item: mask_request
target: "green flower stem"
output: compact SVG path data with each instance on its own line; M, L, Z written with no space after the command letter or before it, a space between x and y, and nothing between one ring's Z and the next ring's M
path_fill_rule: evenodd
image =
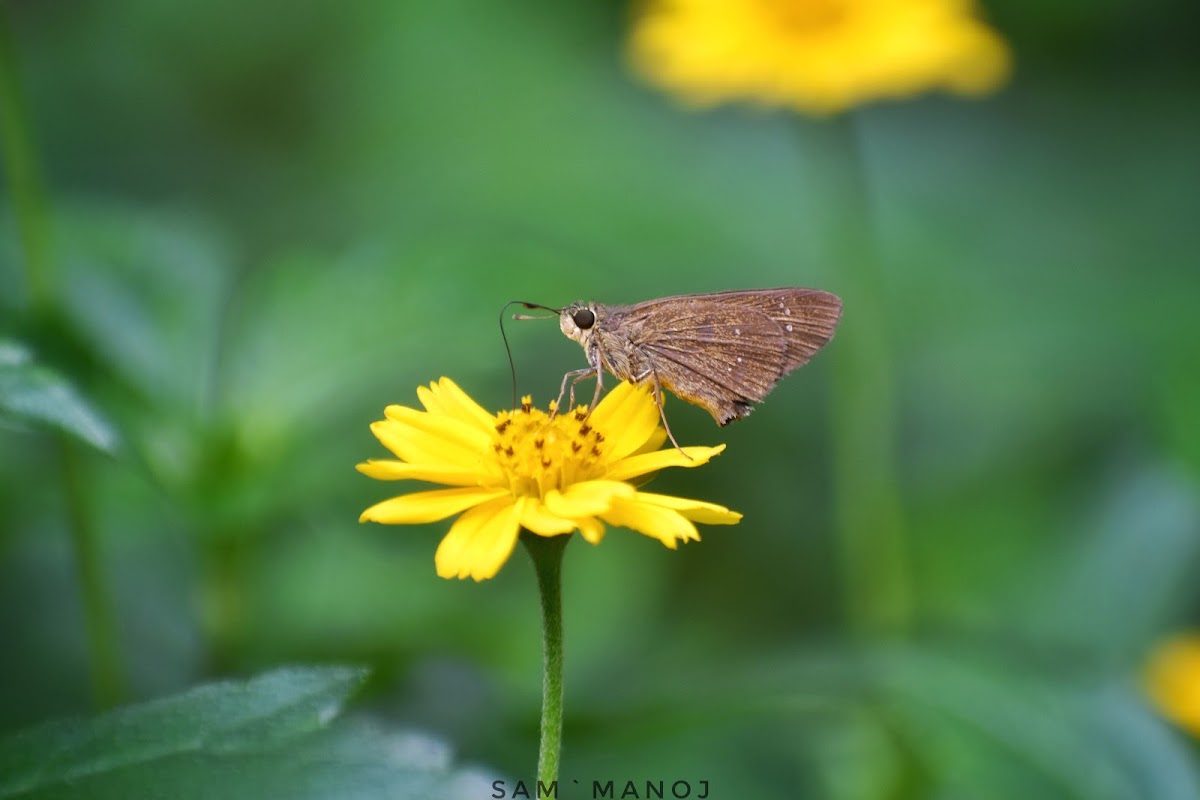
M241 532L215 528L207 532L203 544L204 567L203 622L209 645L208 666L210 671L220 674L236 670L239 658L247 644L245 579L248 545Z
M573 536L567 535L544 537L522 530L521 538L534 563L542 605L544 652L543 696L537 777L541 786L550 788L557 780L561 749L563 701L563 635L561 589L561 567L566 545Z
M822 228L827 233L825 255L836 268L846 309L834 343L831 417L833 445L834 506L843 562L848 612L853 629L864 634L902 634L910 628L913 606L908 552L899 484L897 476L895 402L885 286L874 241L868 182L854 120L844 117L806 127L806 152L815 185L820 187Z
M8 4L0 1L0 153L7 178L22 252L31 307L36 311L52 306L54 291L49 214L26 106L19 77L18 62L8 18Z
M29 294L31 317L35 318L54 309L55 299L50 216L27 108L19 76L18 59L9 22L8 4L0 2L0 157L8 183ZM126 684L121 662L116 619L101 562L97 530L87 502L80 447L61 434L58 439L66 508L82 596L91 667L94 702L100 708L114 706L125 698Z
M119 705L126 698L126 683L120 659L116 620L102 567L97 535L84 490L85 482L80 474L82 454L75 444L59 436L67 511L83 600L91 665L94 703L100 709Z

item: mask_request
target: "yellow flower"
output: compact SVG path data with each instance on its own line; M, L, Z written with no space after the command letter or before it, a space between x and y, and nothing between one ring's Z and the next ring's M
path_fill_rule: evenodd
M875 99L904 97L939 87L963 94L983 94L1000 86L1010 71L1010 55L1002 39L973 15L973 0L645 0L632 30L630 48L634 65L651 80L681 96L686 102L701 106L741 98L816 114L834 113Z
M492 577L510 555L521 527L544 537L579 532L594 545L604 537L605 523L626 527L652 537L675 549L677 542L700 538L693 522L734 525L742 516L716 504L639 491L629 481L671 466L698 467L723 450L725 446L659 449L667 436L659 424L659 413L648 388L623 383L611 391L588 417L584 408L552 417L523 398L521 408L490 415L448 378L417 389L424 411L394 404L385 408L386 419L372 424L372 432L400 460L372 460L356 466L363 474L382 480L413 479L455 487L397 496L366 509L359 520L393 524L430 523L462 512L436 551L435 562L438 576L481 579Z
M1163 715L1200 737L1200 634L1191 633L1176 636L1158 645L1152 654L1144 672L1145 687L1151 699Z

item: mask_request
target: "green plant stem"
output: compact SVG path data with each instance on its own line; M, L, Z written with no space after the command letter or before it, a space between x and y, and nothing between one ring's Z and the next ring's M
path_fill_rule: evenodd
M845 117L807 127L806 150L822 200L822 229L827 232L825 256L836 266L845 309L834 344L831 415L836 526L842 554L847 607L852 627L862 634L902 634L910 628L913 606L908 553L896 459L895 399L885 286L874 239L868 182L854 120Z
M561 568L566 545L572 537L568 535L544 537L522 530L521 538L533 561L537 578L542 607L544 656L543 695L537 778L540 786L550 788L557 780L561 750L563 703L563 636L561 586Z
M205 571L204 613L203 620L209 643L209 669L218 675L234 670L246 644L246 613L245 580L247 544L240 533L226 530L214 530L204 543Z
M116 619L102 566L97 534L86 496L79 448L61 435L59 439L69 524L83 600L83 609L86 621L92 677L94 704L101 709L117 705L126 698L126 683L120 659Z
M35 318L53 310L56 304L49 210L19 73L18 60L8 16L8 5L0 0L0 156L6 173L28 286L31 317ZM68 523L79 577L89 649L94 701L100 709L116 705L126 697L126 682L121 664L116 619L100 557L98 535L86 496L80 447L61 435L58 439Z
M53 307L54 285L51 249L51 229L47 203L27 109L19 76L18 61L8 16L8 4L0 1L0 146L22 252L31 308L36 311Z

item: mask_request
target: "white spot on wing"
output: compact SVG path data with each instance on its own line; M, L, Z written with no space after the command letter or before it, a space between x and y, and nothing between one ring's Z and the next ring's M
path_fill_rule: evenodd
M735 335L736 335L740 336L741 330L740 332L740 328L736 328L735 326Z
M791 324L787 324L786 326L785 324L785 330L789 333L793 331L793 327Z

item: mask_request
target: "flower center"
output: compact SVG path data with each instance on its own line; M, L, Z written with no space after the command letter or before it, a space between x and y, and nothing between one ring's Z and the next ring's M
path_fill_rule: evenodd
M562 490L575 483L602 476L603 435L588 424L586 411L577 410L553 416L532 407L531 398L525 397L519 410L498 412L493 449L502 478L501 485L506 485L514 495L542 498L550 489Z
M796 33L807 34L820 31L834 26L843 20L847 11L844 0L759 0L761 7L779 25L789 31Z

